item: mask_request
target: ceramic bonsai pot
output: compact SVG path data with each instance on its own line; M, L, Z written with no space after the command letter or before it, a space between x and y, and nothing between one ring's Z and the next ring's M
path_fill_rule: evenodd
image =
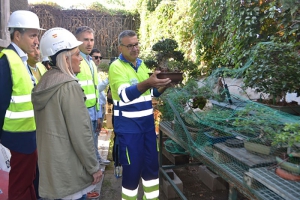
M251 152L260 153L260 154L269 155L273 152L273 147L257 143L256 142L244 141L244 145L245 149Z
M162 72L158 74L157 73L157 78L160 79L170 78L172 82L172 83L176 84L180 84L182 82L183 78L183 72ZM149 73L150 77L153 73Z
M300 181L300 175L295 175L286 171L285 170L278 167L277 169L276 167L275 173L280 177L287 180L294 181Z
M281 167L279 168L281 168L290 172L296 174L300 175L300 166L296 164L286 161L285 161L278 157L276 157L277 164Z

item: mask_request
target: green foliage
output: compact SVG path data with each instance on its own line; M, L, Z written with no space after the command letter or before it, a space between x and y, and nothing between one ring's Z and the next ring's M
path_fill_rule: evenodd
M202 96L197 96L193 98L192 104L192 108L196 108L203 109L206 104L207 100L207 99Z
M48 5L54 8L59 9L63 9L63 7L54 2L48 1L44 1L40 2L31 4L34 5Z
M246 135L253 139L256 139L257 141L266 142L272 139L277 132L282 129L283 125L279 117L275 114L273 110L265 106L260 105L256 103L248 103L246 107L238 111L237 111L235 119L232 124L235 128L234 129L241 134Z
M155 55L155 60L146 60L145 63L148 67L148 68L152 68L160 70L165 72L170 71L174 71L175 68L179 71L184 71L184 65L180 64L184 59L184 56L182 52L174 50L179 46L175 40L167 38L168 39L162 39L153 45L152 50L156 52Z
M282 22L278 25L284 27L285 37L292 37L292 38L296 36L298 41L300 40L300 1L298 0L280 0L280 1L282 5L282 10L285 15L286 19L281 21Z
M140 8L139 10L140 14L141 22L140 26L139 37L141 44L141 56L145 58L152 57L151 53L152 47L156 42L162 38L172 38L178 42L178 50L184 52L186 59L191 61L195 61L195 45L193 41L193 30L192 32L193 16L190 10L190 0L166 1L144 0L139 1ZM148 9L148 5L149 1L158 3L155 5L155 9Z
M249 87L254 88L256 92L260 92L268 94L278 103L282 98L285 98L287 92L296 92L300 95L300 89L299 85L300 81L300 55L297 53L294 45L290 43L278 42L263 42L256 45L251 53L250 61L252 61L247 63L250 65L244 77L244 81L245 87Z
M178 44L175 40L171 39L170 39L166 38L168 39L163 39L158 41L158 42L153 45L152 50L158 52L164 52L169 53L170 51L170 53L174 52L174 51L178 46Z
M88 8L88 9L93 10L99 11L100 12L107 13L111 15L115 15L122 14L127 15L134 14L134 10L132 11L133 10L128 10L125 8L121 7L116 9L117 8L110 9L105 6L101 3L97 2L93 2Z
M218 95L213 92L212 88L206 85L201 85L203 86L199 87L197 81L193 79L189 79L186 84L179 87L174 88L170 88L163 93L160 97L161 101L158 107L159 110L162 114L162 118L165 120L169 120L173 121L174 115L170 106L167 102L168 102L168 99L171 99L173 104L174 104L179 113L183 114L185 108L190 100L195 98L195 99L199 98L198 107L201 104L200 99L218 99Z
M167 1L143 0L145 1L140 1L141 9L139 10L141 19L140 32L141 52L141 57L147 58L143 60L153 60L154 54L151 47L159 40L162 38L171 38L178 43L178 47L176 50L178 54L176 57L182 56L180 52L184 53L184 61L168 60L168 68L175 70L180 69L184 69L185 73L185 77L197 77L202 73L198 67L199 63L195 63L196 59L195 54L195 44L193 38L194 37L192 27L194 17L190 10L191 7L190 0ZM155 62L151 61L149 66L153 69L158 66ZM149 9L149 4L154 5L152 9Z
M106 63L101 62L98 68L100 68L101 71L108 72L109 67L110 66Z
M284 125L283 131L278 134L276 134L273 143L273 145L280 144L286 144L290 147L292 147L295 143L299 143L300 141L300 124L298 123L288 123Z
M288 14L289 10L283 12L279 9L280 5L279 0L264 1L252 0L239 1L231 0L217 0L213 2L210 0L192 0L192 13L196 16L194 20L194 28L195 38L197 45L197 57L207 63L207 72L220 66L225 66L231 68L238 68L244 65L248 58L251 48L259 42L271 40L280 40L295 41L296 35L288 32L286 28L290 25L290 15ZM282 26L284 22L286 26Z
M105 6L98 2L93 2L89 7L89 9L94 10L101 11L99 12L109 13L109 11Z
M154 11L161 1L162 0L147 0L147 10L152 12L153 11Z

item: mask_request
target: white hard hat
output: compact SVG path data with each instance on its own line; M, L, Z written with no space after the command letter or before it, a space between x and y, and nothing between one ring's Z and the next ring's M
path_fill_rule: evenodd
M40 28L40 25L38 16L34 13L30 11L24 10L17 10L19 11L14 11L10 16L8 23L8 28L28 28L32 29L45 30L45 29Z
M63 28L59 27L55 27L55 28L50 29L44 33L40 41L40 47L41 53L43 57L53 56L54 55L58 52L62 50L68 49L72 49L82 44L82 42L77 40L75 36L69 31Z
M50 61L49 58L50 57L45 56L43 57L42 58L42 62Z

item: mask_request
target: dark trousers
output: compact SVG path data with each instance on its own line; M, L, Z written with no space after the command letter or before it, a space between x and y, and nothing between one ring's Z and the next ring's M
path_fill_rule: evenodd
M35 178L33 182L35 190L36 198L38 199L42 198L39 196L38 188L39 184L39 172L38 165L36 165L36 174Z
M30 154L25 154L17 152L11 150L11 157L10 161L11 169L9 175L8 200L36 200L36 195L34 185L33 183L36 175L37 155L37 150Z

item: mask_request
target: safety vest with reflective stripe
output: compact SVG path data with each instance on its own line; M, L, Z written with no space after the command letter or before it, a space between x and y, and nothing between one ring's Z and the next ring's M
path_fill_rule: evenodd
M120 81L121 83L124 82L123 77L120 77L118 74L121 68L123 74L127 74L126 75L128 79L128 86L136 84L145 80L149 78L149 74L148 74L150 71L143 62L139 67L137 73L132 67L129 63L126 63L118 59L114 62L115 67L114 65L112 68L118 68L117 73L114 72L114 70L110 70L109 75L109 76L114 77L114 81L115 80L119 78L121 79ZM114 92L112 92L112 97L113 99L118 101L120 100L119 93L119 88L115 88ZM150 89L146 91L140 96L146 96L151 95L151 91ZM117 87L120 87L120 85L117 85Z
M92 61L92 65L94 70L94 72L93 76L90 68L87 62L83 59L80 65L80 73L77 74L77 78L79 79L79 83L84 91L85 95L86 95L86 99L85 103L87 108L91 107L96 106L97 110L99 110L99 105L98 101L99 95L97 88L98 83L97 70L97 69L94 63Z
M39 62L35 64L37 65L35 66L37 66L40 73L42 76L46 71L47 73L47 70L45 66L40 62Z
M154 129L154 122L152 102L151 92L150 89L146 91L142 94L135 94L135 96L141 95L135 99L130 99L130 96L126 92L126 88L131 87L149 78L148 74L149 70L143 62L140 66L137 71L128 63L122 61L118 59L110 66L109 73L109 78L111 89L112 94L114 102L114 114L115 132L119 132L122 133L126 130L126 133L133 133L135 134L150 131Z
M28 132L36 130L36 126L35 124L33 106L31 100L31 94L33 87L32 81L25 66L23 62L19 56L15 51L8 49L4 49L0 54L0 58L5 54L9 63L12 79L12 93L11 100L9 106L6 111L3 128L4 131L13 132Z

